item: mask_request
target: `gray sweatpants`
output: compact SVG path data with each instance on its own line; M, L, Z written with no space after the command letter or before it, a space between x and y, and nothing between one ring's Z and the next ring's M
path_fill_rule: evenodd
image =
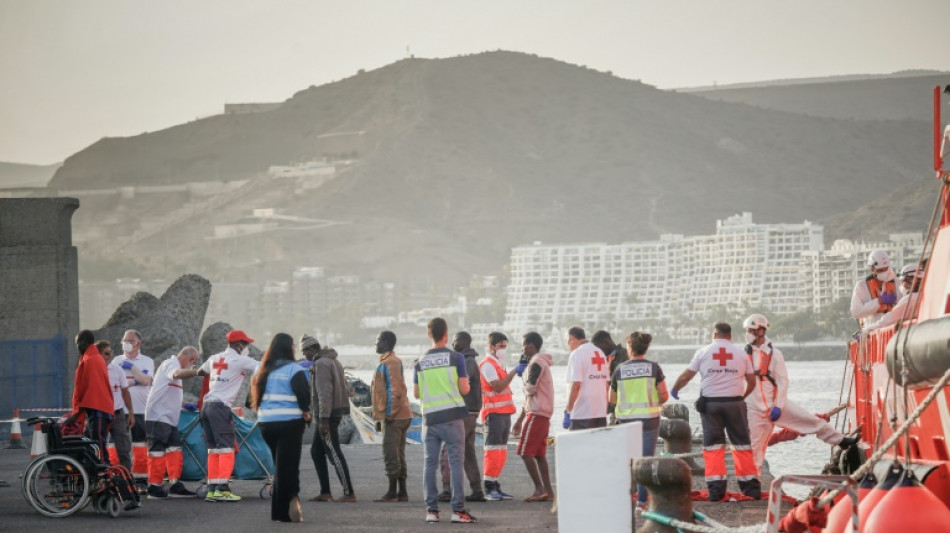
M452 491L452 508L455 512L464 510L464 480L463 465L465 428L463 418L451 421L432 425L424 424L423 428L424 452L424 494L428 510L438 511L438 501L439 491L437 478L441 448L445 445L448 453Z
M124 410L115 411L115 417L112 425L110 429L110 434L117 453L119 464L127 468L131 473L132 469L132 459L131 454L132 444L131 435L128 426L127 415Z

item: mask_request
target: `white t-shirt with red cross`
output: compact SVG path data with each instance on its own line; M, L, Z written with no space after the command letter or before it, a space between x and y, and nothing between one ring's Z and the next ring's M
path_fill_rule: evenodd
M109 381L114 400L114 411L127 410L122 393L122 389L128 389L128 381L126 377L124 369L120 366L114 363L109 363L107 367L109 375Z
M715 339L711 344L697 351L687 368L701 375L701 394L706 397L714 398L719 397L740 397L744 394L746 387L746 375L755 373L749 357L742 349L725 339Z
M138 383L133 374L131 369L127 370L123 370L127 378L128 388L132 401L134 412L140 414L145 412L146 404L150 389L150 385L143 385ZM155 365L154 360L140 353L134 359L130 359L126 354L120 354L113 359L113 363L121 366L124 361L131 361L133 365L144 374L154 378Z
M174 372L182 368L177 356L173 356L161 363L155 373L145 412L145 421L163 422L177 427L179 421L183 398L182 380L173 378Z
M209 391L204 398L203 402L211 402L218 401L232 407L235 398L240 390L245 375L252 374L258 369L259 361L240 354L230 347L226 351L212 356L201 366L201 370L209 375Z
M607 411L607 387L609 383L609 364L602 351L588 341L576 348L570 355L567 366L567 376L566 381L570 384L576 382L581 382L580 390L571 413L571 419L580 419L605 418Z

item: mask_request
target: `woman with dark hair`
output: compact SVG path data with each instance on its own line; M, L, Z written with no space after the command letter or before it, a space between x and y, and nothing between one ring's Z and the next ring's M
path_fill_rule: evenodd
M611 378L610 401L616 403L616 418L620 424L638 421L643 424L642 439L642 454L645 458L654 455L659 431L661 405L667 401L669 396L663 372L658 364L645 359L645 355L652 341L652 336L646 333L634 332L626 338L627 349L630 358L618 366ZM637 506L643 509L646 505L647 492L644 486L638 485Z
M271 450L276 470L272 496L271 515L272 520L282 522L303 522L299 499L299 467L304 429L311 419L311 393L306 370L295 362L294 338L285 333L278 333L272 340L259 369L253 379L251 389L251 406L257 410L263 438Z

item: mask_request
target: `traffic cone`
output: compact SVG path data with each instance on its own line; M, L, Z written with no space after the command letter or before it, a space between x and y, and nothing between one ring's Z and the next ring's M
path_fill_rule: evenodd
M870 491L861 502L859 506L859 533L864 533L866 529L865 525L869 517L874 509L895 485L899 482L904 471L903 467L898 463L894 463L889 470L887 476ZM845 533L854 533L849 521L844 530Z
M843 533L850 525L851 520L852 502L851 498L844 494L837 502L829 513L826 526L822 533ZM878 483L877 479L872 472L869 472L862 477L858 487L858 498L859 504L863 501L865 497Z
M42 431L42 427L40 423L37 423L34 428L31 449L31 460L41 455L48 453L46 438L46 434Z
M25 447L22 440L21 428L18 409L14 409L10 438L10 442L7 449L24 449Z
M862 528L865 533L876 533L902 531L908 531L916 533L934 533L946 531L947 526L950 522L950 511L939 498L917 480L912 470L907 470L899 483L891 489L870 514L866 523L862 523Z

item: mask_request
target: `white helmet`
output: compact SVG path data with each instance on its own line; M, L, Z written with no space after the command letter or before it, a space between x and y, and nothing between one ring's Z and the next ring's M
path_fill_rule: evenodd
M746 329L753 329L764 328L767 330L769 326L767 318L761 314L751 314L743 323L743 327Z
M912 263L906 265L902 268L900 276L902 278L909 277L922 278L922 272L918 271L916 263Z
M886 268L890 267L889 257L886 251L882 250L875 250L869 254L867 261L867 266L877 269Z

